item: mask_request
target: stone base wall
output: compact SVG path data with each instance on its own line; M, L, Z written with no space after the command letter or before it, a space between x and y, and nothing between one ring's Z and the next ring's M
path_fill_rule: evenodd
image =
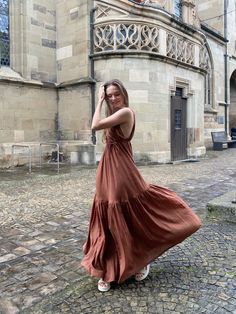
M91 89L90 84L83 84L81 85L75 85L64 87L59 89L58 94L59 125L60 135L60 140L70 140L91 141L91 120L92 116L91 107Z
M42 145L38 142L23 142L18 144L12 143L8 143L0 144L0 168L7 168L28 165L28 167L31 162L32 167L39 166L41 161L43 166L43 164L52 161L52 156L53 152L56 152L56 145ZM63 163L70 164L91 165L95 165L95 146L90 143L86 142L78 141L60 141L54 142L59 144L60 159Z
M91 143L91 132L90 128L91 120L91 91L90 84L77 84L64 87L57 87L54 85L48 87L41 83L33 81L26 81L15 72L9 69L5 70L1 68L0 75L4 74L0 80L0 110L1 114L0 119L0 167L8 167L12 165L18 166L29 163L29 146L31 154L32 163L39 163L39 158L40 154L39 149L40 143L59 143L65 160L70 163L76 163L90 165L95 164L94 147ZM53 149L50 145L43 149L45 156L50 156ZM12 158L12 149L13 145L19 145L15 147L14 160ZM24 145L28 147L18 146Z
M202 91L204 79L202 75L193 71L188 71L160 61L136 57L128 58L115 58L95 60L95 79L98 81L97 90L101 82L114 78L119 78L124 84L128 91L129 96L130 106L135 112L136 116L136 128L135 135L132 142L136 160L146 160L152 162L169 162L171 154L170 149L171 138L170 137L170 105L172 93L179 84L184 86L187 98L187 121L188 143L188 151L194 155L199 154L199 147L204 147L204 135L203 131L204 123L204 112ZM103 148L101 142L101 134L98 138L97 152L99 156ZM205 151L200 150L203 155Z

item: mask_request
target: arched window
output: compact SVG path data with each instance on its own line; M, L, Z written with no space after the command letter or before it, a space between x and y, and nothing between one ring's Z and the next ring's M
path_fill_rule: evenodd
M182 0L174 0L174 15L179 18L182 18Z
M9 1L7 0L0 0L0 62L1 65L9 66L10 64L10 52L9 33Z

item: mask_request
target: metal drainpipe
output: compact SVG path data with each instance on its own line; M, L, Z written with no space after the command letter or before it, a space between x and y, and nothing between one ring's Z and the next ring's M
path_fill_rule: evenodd
M90 57L89 55L90 61L90 75L93 80L94 81L95 81L94 68L94 64L93 55L94 51L93 46L94 28L94 14L96 10L96 8L92 8L90 12ZM92 119L95 111L95 83L92 83L91 86L91 101L92 115ZM92 131L91 139L93 144L95 145L96 143L96 136L95 131Z
M56 134L56 139L57 141L61 140L60 122L59 119L59 100L60 102L59 93L59 89L60 88L56 87L56 96L57 110L55 118L55 122Z
M226 134L228 134L228 130L227 126L228 122L228 116L227 118L228 112L228 48L227 29L227 0L224 0L224 36L227 41L226 40L225 49L224 61L225 69L225 130Z

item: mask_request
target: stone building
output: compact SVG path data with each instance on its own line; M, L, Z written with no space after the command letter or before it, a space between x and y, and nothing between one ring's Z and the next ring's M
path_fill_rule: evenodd
M209 77L212 91L211 92L211 97L209 101L209 105L205 108L205 142L209 144L210 132L213 130L226 130L230 136L230 131L232 127L236 127L236 31L236 2L233 0L213 0L215 1L197 0L197 11L201 21L201 27L206 37L211 58L211 73Z
M33 155L38 156L40 143L58 143L66 158L71 161L90 164L99 159L102 150L101 137L97 134L97 144L93 145L96 136L90 132L91 119L96 103L96 91L102 81L118 77L128 89L131 107L135 110L137 123L133 144L134 156L137 161L154 162L165 162L205 155L206 146L210 144L210 131L216 129L227 129L234 124L236 94L235 89L235 32L229 32L235 25L235 16L229 22L228 33L225 29L225 19L215 20L209 18L221 15L235 7L235 1L228 1L228 6L224 5L224 1L215 1L211 8L209 1L177 0L173 1L159 0L134 1L130 0L66 0L19 0L0 0L0 54L1 58L0 79L0 161L3 166L9 165L13 144L29 145Z

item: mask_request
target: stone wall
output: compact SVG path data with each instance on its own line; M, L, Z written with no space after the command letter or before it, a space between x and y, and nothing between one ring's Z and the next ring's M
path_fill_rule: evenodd
M89 58L90 44L90 12L92 5L92 1L59 0L27 1L16 1L10 0L10 27L11 49L10 53L11 67L0 67L0 91L1 95L0 104L1 115L0 120L0 160L7 163L10 157L12 144L30 144L36 155L38 155L38 147L40 142L51 142L59 141L62 150L74 162L94 163L94 148L91 144L91 133L90 129L91 119L91 87L94 83L90 76L91 71ZM88 154L84 153L87 148Z
M196 5L197 13L199 16L201 21L207 24L211 27L217 31L222 35L224 34L224 14L223 16L224 10L224 1L222 0L210 0L212 1L206 0L196 0Z
M9 83L1 81L0 88L1 99L0 104L0 110L1 114L0 121L0 143L9 142L15 142L46 141L55 139L55 132L56 128L55 121L57 109L56 106L56 93L54 89L44 88L41 86L16 83Z
M10 22L11 54L11 68L22 75L26 80L35 80L47 82L56 82L56 62L55 58L56 54L56 20L55 1L51 0L44 0L39 2L35 0L30 1L10 1Z
M209 34L207 34L207 41L208 41L213 59L213 93L214 97L212 105L212 112L207 111L205 115L205 141L207 146L211 146L211 131L220 130L225 130L225 126L230 133L230 129L235 122L235 99L236 81L232 76L236 68L236 52L235 48L236 38L235 32L236 22L236 4L234 0L229 0L225 2L220 0L207 1L205 0L198 0L197 3L198 13L202 21L210 26L213 31L220 34L222 36L226 37L227 42L219 42L215 36L214 38ZM227 70L225 67L225 55L227 52ZM224 23L225 21L228 29L224 29ZM227 90L225 93L225 83L227 86ZM224 8L227 13L224 17ZM225 8L223 3L227 4ZM225 108L226 103L229 105Z
M90 11L92 8L92 1L82 0L78 1L72 0L59 0L56 2L57 14L57 67L58 83L72 81L80 79L80 78L89 77L90 73L89 61L90 43Z
M60 88L58 92L59 97L58 102L59 118L60 140L70 140L91 141L91 130L90 130L92 114L91 109L91 91L90 84L87 84L67 86L66 88Z
M170 100L177 87L183 88L187 102L187 118L188 156L204 155L204 137L207 145L211 143L210 132L215 129L223 131L225 120L224 61L225 45L223 41L201 31L198 16L216 30L219 34L223 35L223 1L217 0L210 1L198 0L196 9L192 0L183 1L183 23L174 17L173 1L150 0L148 5L139 5L127 0L95 1L79 0L42 0L18 1L10 0L11 68L0 70L0 90L3 96L0 100L0 108L3 114L0 120L1 126L0 130L2 143L60 140L64 152L69 152L73 160L90 160L90 158L77 156L75 152L84 151L90 143L91 133L90 129L93 107L93 89L95 82L98 89L100 82L113 78L121 79L129 91L131 107L136 111L137 127L133 144L136 158L163 162L170 161ZM209 69L209 60L211 61L212 95L211 104L205 104L204 93L204 77ZM229 46L229 62L228 80L236 68L235 45L235 35L231 31ZM94 49L91 57L91 41L90 24L91 12L94 12ZM229 86L228 93L233 103L235 86ZM235 6L234 0L228 0L228 10L233 10ZM101 152L102 145L98 134L98 158ZM230 25L235 28L235 15L230 16ZM228 116L231 120L234 107L229 107L233 110ZM95 66L95 77L93 77L93 61ZM219 15L219 18L207 19ZM80 144L85 146L78 148Z
M114 78L118 78L123 82L127 89L129 94L130 106L136 113L136 129L134 138L132 142L136 160L140 160L164 162L170 161L170 102L172 90L180 84L178 80L181 76L181 82L185 82L186 88L189 92L187 104L187 111L188 145L188 152L189 156L201 155L205 152L203 128L204 124L204 109L202 92L204 77L200 74L193 71L188 71L160 61L144 59L137 56L136 58L114 58L106 60L95 60L95 76L97 81L105 81ZM103 146L101 142L101 133L98 138L98 152L101 152Z

